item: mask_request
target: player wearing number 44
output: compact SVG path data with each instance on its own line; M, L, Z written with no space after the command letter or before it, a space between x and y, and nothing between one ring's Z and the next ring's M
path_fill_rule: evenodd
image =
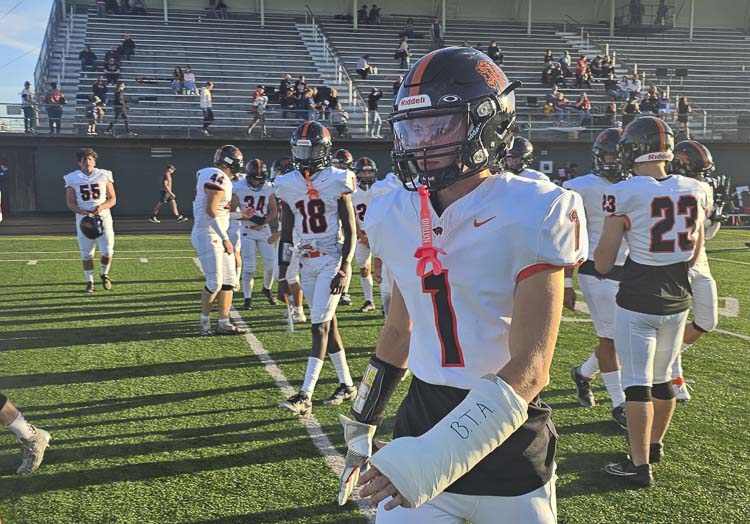
M549 407L539 401L539 393L546 386L561 317L563 294L563 268L580 263L587 251L585 215L580 197L549 182L490 172L512 144L515 115L514 91L521 83L511 82L491 59L475 49L451 47L428 53L413 66L398 93L390 120L394 138L393 158L397 172L409 191L397 190L374 199L364 219L370 246L390 269L394 279L390 311L353 406L352 419L341 415L348 449L338 502L345 503L369 459L370 469L359 478L360 495L377 507L378 524L448 522L549 524L556 521L554 449L556 438ZM372 439L389 400L405 371L407 363L414 377L396 416L394 439L371 456Z
M115 206L117 200L113 183L112 171L96 168L97 154L93 149L81 149L76 153L79 169L64 176L66 192L66 202L69 209L76 214L76 222L77 238L82 260L86 284L85 292L94 293L94 266L93 257L97 243L101 254L101 277L103 288L109 290L112 286L109 276L109 270L112 261L115 237L110 209Z
M303 417L312 411L312 397L327 351L335 369L340 384L325 403L339 404L354 397L355 392L338 328L335 312L347 278L350 273L356 238L355 217L350 194L355 191L355 178L351 172L332 167L332 142L329 130L317 122L307 121L294 131L291 140L292 158L298 168L274 179L275 193L281 203L281 219L282 227L278 255L279 295L289 294L287 271L295 249L299 255L301 285L310 307L312 346L302 387L299 392L281 403L280 407ZM293 246L293 229L298 233L299 245Z

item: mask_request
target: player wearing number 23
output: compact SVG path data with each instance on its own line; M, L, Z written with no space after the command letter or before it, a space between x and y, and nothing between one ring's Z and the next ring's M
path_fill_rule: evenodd
M556 521L554 457L556 438L549 407L539 401L540 390L546 385L561 315L564 267L577 265L587 254L585 217L580 196L548 182L489 172L512 145L515 116L514 90L521 84L510 81L494 62L476 49L452 47L426 54L410 71L398 93L391 118L394 140L393 161L407 191L394 191L373 200L364 221L370 244L394 276L390 313L353 405L352 419L341 416L349 449L338 502L345 502L371 450L370 441L407 363L414 377L396 417L393 440L370 457L370 469L360 477L361 495L378 506L377 523L551 523Z

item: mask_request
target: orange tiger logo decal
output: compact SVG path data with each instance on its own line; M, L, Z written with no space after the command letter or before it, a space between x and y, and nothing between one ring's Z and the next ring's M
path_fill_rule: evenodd
M507 86L508 82L507 78L500 68L495 64L486 60L479 60L475 67L476 71L481 75L489 87L498 91L502 91Z

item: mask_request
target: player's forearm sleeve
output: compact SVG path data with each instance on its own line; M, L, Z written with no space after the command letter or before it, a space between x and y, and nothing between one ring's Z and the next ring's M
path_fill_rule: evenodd
M216 217L211 217L208 222L210 226L219 237L223 240L228 240L227 232L223 230Z

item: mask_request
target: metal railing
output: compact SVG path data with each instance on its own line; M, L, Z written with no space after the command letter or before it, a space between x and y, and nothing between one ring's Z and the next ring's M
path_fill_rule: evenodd
M56 29L60 19L64 18L64 13L58 8L59 2L53 1L49 18L46 26L46 30L40 50L39 58L35 70L34 76L35 90L43 89L46 84L47 73L48 73L50 51L53 49Z

